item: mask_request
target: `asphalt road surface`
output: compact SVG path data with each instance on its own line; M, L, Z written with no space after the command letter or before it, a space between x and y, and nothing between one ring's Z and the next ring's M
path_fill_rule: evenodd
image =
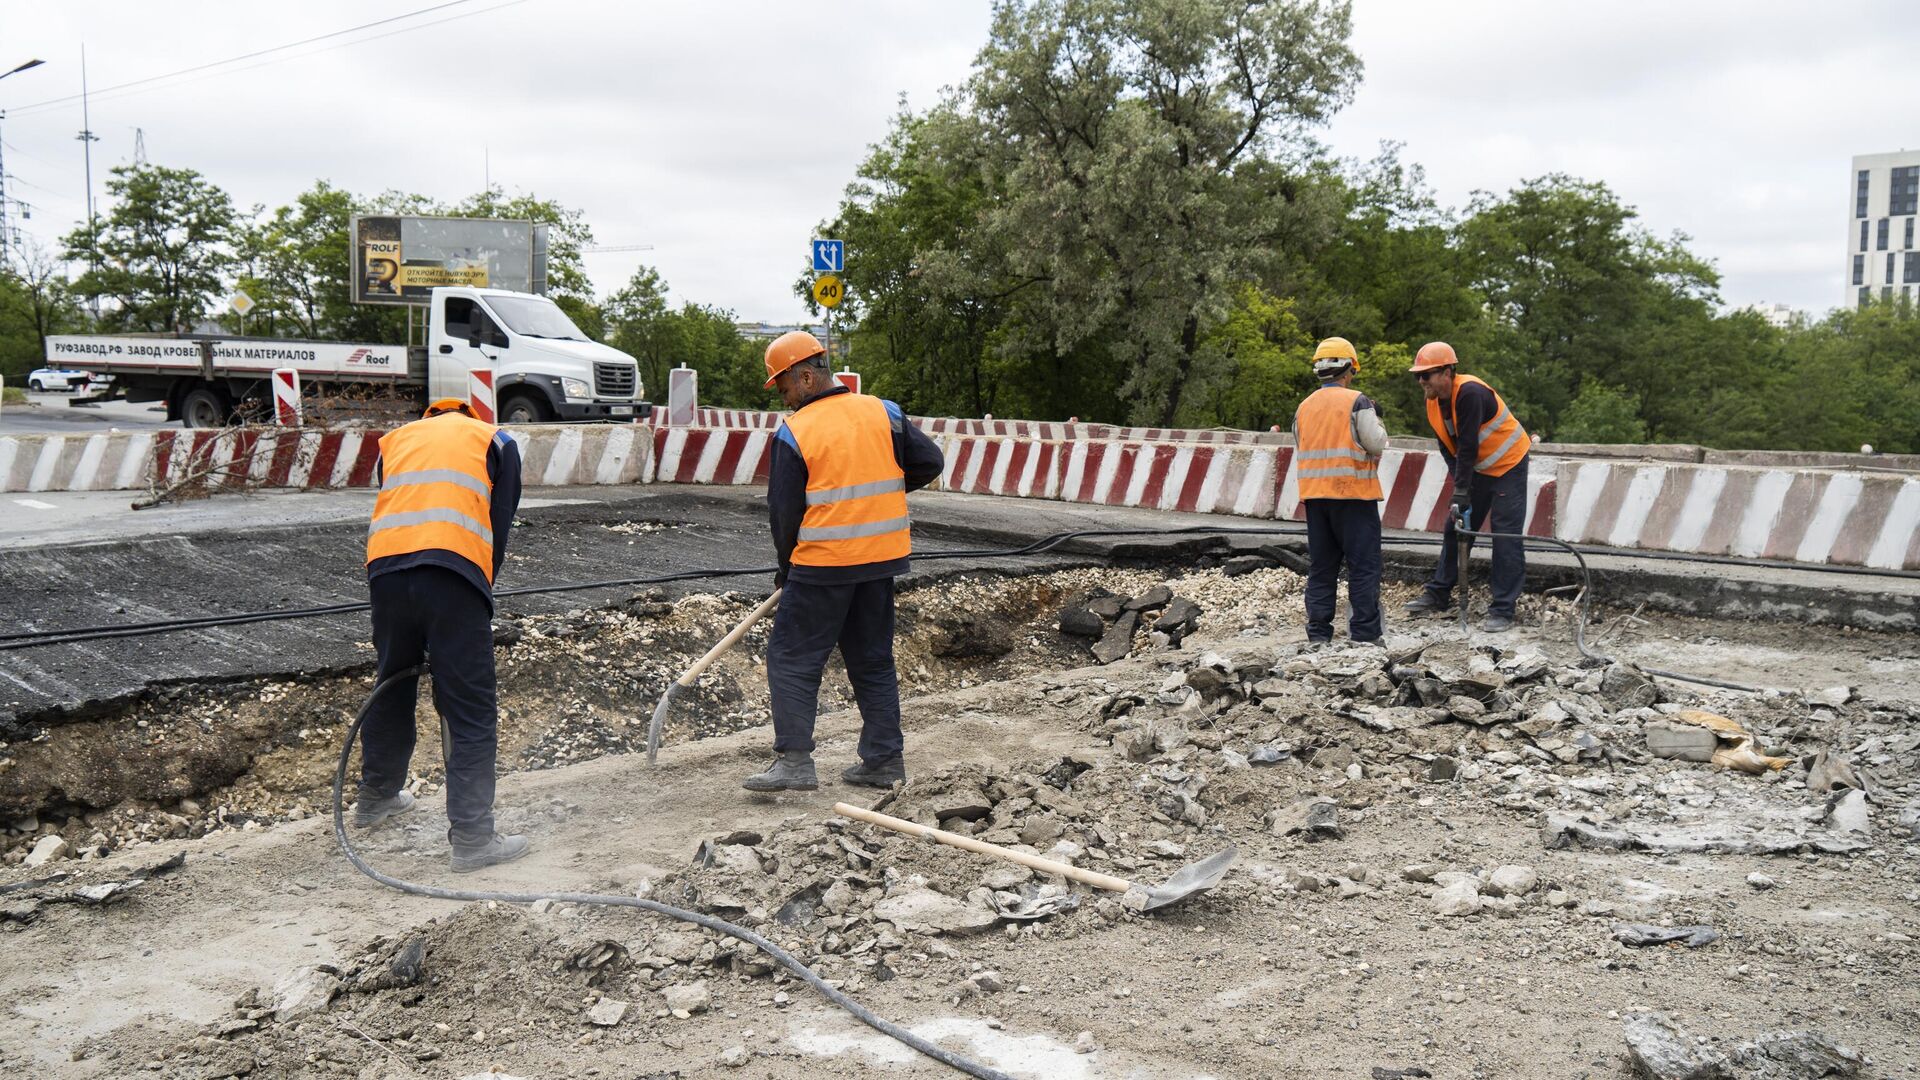
M180 423L166 421L164 403L131 403L121 400L75 405L68 393L29 393L27 405L9 404L0 407L0 435L37 434L94 434L117 430L150 430L181 427Z

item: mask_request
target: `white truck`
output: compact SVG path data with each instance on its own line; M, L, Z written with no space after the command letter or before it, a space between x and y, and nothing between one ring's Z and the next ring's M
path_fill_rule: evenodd
M94 373L79 401L121 397L134 402L166 402L168 418L191 428L223 427L238 415L271 416L270 372L285 366L299 371L304 389L369 387L409 397L420 406L443 397L468 398L471 369L492 369L497 417L501 423L631 421L651 414L633 357L587 338L554 302L542 296L497 289L462 287L432 288L424 347L200 335L123 335L49 336L45 350L49 366L79 369Z

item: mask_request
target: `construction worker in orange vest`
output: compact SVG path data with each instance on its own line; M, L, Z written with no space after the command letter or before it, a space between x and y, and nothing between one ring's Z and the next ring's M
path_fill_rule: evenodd
M1312 364L1322 386L1300 404L1292 426L1295 442L1293 468L1308 527L1309 570L1305 594L1308 641L1326 642L1332 640L1340 570L1344 561L1348 575L1349 635L1355 642L1379 642L1384 623L1379 602L1381 543L1379 460L1387 445L1387 434L1374 402L1350 386L1360 367L1354 347L1346 338L1332 337L1318 343Z
M841 775L849 783L883 788L906 778L897 676L893 656L895 577L909 570L910 524L906 494L936 480L945 465L939 448L893 402L849 391L834 379L823 347L811 334L795 330L778 337L766 350L767 385L775 387L790 411L772 445L767 499L779 569L775 585L783 589L768 647L767 666L775 734L775 759L768 769L743 781L749 791L813 790L819 786L812 757L819 685L826 661L838 646L863 719L856 763Z
M1465 512L1470 530L1482 531L1490 519L1493 532L1513 535L1492 540L1490 599L1484 630L1503 633L1512 625L1525 574L1524 545L1518 537L1526 522L1529 437L1498 394L1485 381L1458 372L1455 350L1445 342L1430 342L1420 349L1410 370L1419 380L1426 402L1427 415L1452 475L1452 495L1438 568L1420 596L1406 605L1410 615L1448 611L1459 573L1454 522Z
M463 400L435 400L421 418L381 437L378 466L380 485L368 534L366 558L373 634L380 679L429 661L436 710L442 721L452 870L465 873L521 857L530 849L526 836L496 834L493 816L497 735L496 682L492 633L493 583L505 557L508 535L521 493L521 458L512 437L476 417ZM362 729L362 766L353 824L366 828L413 807L414 798L404 787L415 742L416 678L407 678L374 702Z

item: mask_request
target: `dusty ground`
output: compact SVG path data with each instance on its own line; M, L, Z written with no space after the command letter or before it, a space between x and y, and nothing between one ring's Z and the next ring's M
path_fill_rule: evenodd
M806 796L749 797L735 785L765 757L754 649L731 659L693 703L654 771L632 752L663 673L745 611L750 597L704 598L526 623L501 655L506 742L501 821L540 845L527 861L466 879L446 874L436 799L362 841L377 864L401 876L468 887L646 893L752 921L880 1012L1021 1076L1361 1077L1418 1066L1439 1077L1623 1076L1621 1015L1652 1006L1729 1045L1766 1029L1817 1028L1874 1058L1871 1076L1920 1075L1917 851L1898 815L1916 799L1914 639L1792 628L1616 618L1602 648L1790 688L1861 685L1863 699L1827 706L1800 696L1691 698L1746 724L1783 757L1842 750L1876 777L1871 832L1846 854L1726 855L1546 848L1541 825L1549 814L1583 814L1614 826L1777 817L1816 837L1828 795L1807 790L1800 764L1765 777L1646 757L1641 702L1598 692L1598 674L1572 666L1559 604L1502 647L1539 643L1554 666L1497 701L1502 718L1480 727L1391 701L1424 640L1445 654L1448 627L1421 624L1380 650L1299 654L1297 577L1274 569L1228 580L1215 571L1169 582L1208 609L1194 638L1099 668L1045 624L1064 597L1097 581L1126 596L1166 576L1144 570L951 583L909 602L901 653L914 780L889 809L933 818L956 791L983 796L993 816L960 826L1148 880L1232 842L1241 859L1219 891L1145 918L1081 889L1075 909L974 934L926 934L876 914L884 899L930 888L961 902L990 879L1016 901L1048 901L1058 891L994 876L994 863L831 821L834 800L876 801L833 780ZM173 701L169 737L212 747L214 731L260 731L234 786L123 809L128 829L80 817L112 854L42 867L80 872L75 880L0 896L12 912L0 967L0 1064L33 1076L468 1076L494 1066L516 1076L942 1075L727 942L629 911L449 904L386 891L345 866L315 810L340 720L366 683L340 680ZM1528 867L1539 884L1460 916L1440 914L1427 880ZM182 851L187 863L104 906L19 898L128 874ZM275 988L321 964L347 985L327 1010L274 1018ZM1722 936L1703 948L1630 949L1610 937L1621 922L1712 925ZM1310 793L1334 800L1342 835L1311 842L1269 824ZM841 711L822 721L822 778L851 758L856 720ZM704 983L710 1007L676 1018L665 991ZM381 982L416 940L421 974L411 986ZM1282 744L1290 753L1274 768L1242 767L1254 748ZM586 1019L601 999L629 1003L615 1027ZM153 822L198 838L126 843ZM726 838L712 867L693 861L701 842ZM982 651L982 620L1006 632Z

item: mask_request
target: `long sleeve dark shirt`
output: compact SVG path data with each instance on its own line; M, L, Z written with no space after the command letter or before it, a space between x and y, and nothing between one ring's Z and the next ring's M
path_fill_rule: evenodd
M1492 389L1478 383L1462 383L1457 399L1458 415L1454 420L1456 451L1450 454L1442 443L1441 452L1454 473L1454 487L1458 492L1469 489L1478 459L1481 427L1499 411ZM1444 424L1454 410L1444 396L1437 403Z
M791 558L806 509L807 465L785 424L772 444L768 492L769 517L780 570L780 579L809 584L852 584L905 574L910 568L910 557L850 566L825 566L793 565ZM905 475L906 490L910 492L925 487L940 476L945 465L942 453L930 438L906 420L900 406L888 400L884 402L892 424L893 456ZM822 398L849 392L845 387L835 387L801 405L802 410Z
M522 463L517 444L506 431L498 431L488 446L487 467L491 484L490 525L492 532L493 573L496 580L505 559L509 535L522 493ZM367 568L368 580L385 573L422 566L437 566L454 571L470 582L492 603L492 587L480 568L464 557L443 549L429 549L375 559ZM376 461L376 481L384 484L383 462Z

